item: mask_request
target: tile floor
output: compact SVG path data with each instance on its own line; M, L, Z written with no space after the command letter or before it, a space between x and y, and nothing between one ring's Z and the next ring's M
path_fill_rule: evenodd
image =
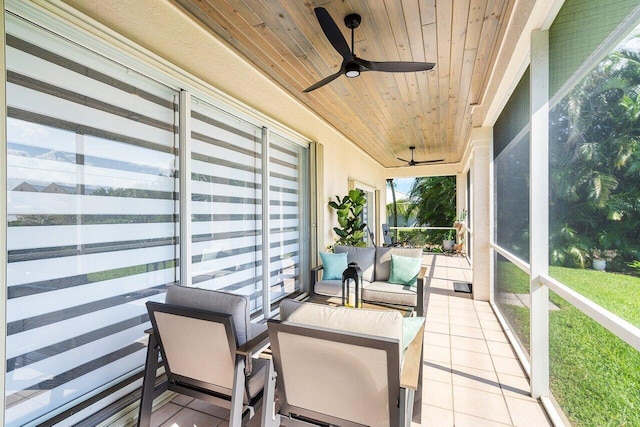
M547 426L551 425L539 403L528 395L529 383L489 304L472 300L468 294L454 292L453 282L472 282L471 269L464 258L441 255L426 255L422 264L429 267L426 288L426 330L425 328L422 426L444 427L449 426ZM228 413L206 403L180 396L155 411L152 418L152 427L208 427L227 426Z

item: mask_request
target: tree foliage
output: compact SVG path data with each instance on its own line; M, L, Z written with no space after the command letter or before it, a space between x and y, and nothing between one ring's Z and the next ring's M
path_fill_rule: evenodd
M426 177L416 178L413 183L409 193L410 203L408 210L409 214L415 214L418 226L451 226L455 220L456 216L456 182L454 176L439 176L437 177Z
M584 267L591 258L593 247L616 254L615 266L621 268L640 255L640 55L636 52L621 50L610 54L552 110L550 118L550 231L551 263L559 265Z

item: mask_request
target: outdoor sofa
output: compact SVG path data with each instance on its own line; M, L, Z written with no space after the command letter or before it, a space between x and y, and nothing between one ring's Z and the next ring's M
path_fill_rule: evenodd
M424 316L424 277L427 269L421 266L422 254L422 249L395 247L369 247L335 246L333 254L320 254L324 264L311 269L310 296L321 295L332 297L342 297L342 272L348 263L355 262L361 268L363 275L362 299L369 302L414 307L418 316Z

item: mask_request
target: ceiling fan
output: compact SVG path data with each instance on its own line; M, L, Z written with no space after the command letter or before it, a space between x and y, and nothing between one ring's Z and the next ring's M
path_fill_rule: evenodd
M309 92L324 86L343 74L350 78L358 77L361 72L368 71L395 72L413 72L431 70L436 63L395 61L379 62L369 61L356 56L354 52L354 29L360 25L361 21L361 16L355 13L347 15L344 19L345 25L351 29L351 49L337 25L325 8L317 6L314 10L319 23L325 35L334 48L343 58L341 66L338 72L323 79L303 91L304 92Z
M407 163L408 166L413 166L423 164L434 163L444 161L444 159L429 160L425 160L419 161L414 160L414 151L416 147L414 146L410 146L409 148L411 151L411 160L407 160L397 157L397 159Z

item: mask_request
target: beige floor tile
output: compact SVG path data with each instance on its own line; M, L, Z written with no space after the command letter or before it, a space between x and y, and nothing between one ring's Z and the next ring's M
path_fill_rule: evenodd
M434 322L425 322L425 331L427 332L438 333L449 334L449 330L450 328L449 324Z
M431 332L432 331L426 331L424 337L424 342L425 346L430 345L435 345L445 347L450 347L450 337L448 334Z
M451 315L450 313L449 318L449 322L451 325L455 325L471 327L479 329L481 327L480 323L477 318L466 317Z
M459 336L451 336L450 340L451 344L451 348L476 352L485 354L489 354L489 350L486 343L483 339L475 338L471 338Z
M412 427L445 427L454 426L454 416L453 411L429 405L422 405L422 424L412 423Z
M165 404L152 412L150 424L152 426L159 426L177 414L182 408L182 406L174 404L170 402Z
M482 311L478 310L477 309L476 314L479 319L491 321L497 321L497 319L493 311Z
M179 394L171 400L171 403L178 404L176 405L186 406L195 400L193 399L195 398L188 396Z
M163 424L162 427L218 427L223 421L223 420L202 412L188 409L189 408L184 408L168 421Z
M497 320L493 320L479 319L481 325L484 330L498 331L502 332L503 330L500 324Z
M453 409L452 385L453 384L435 381L425 381L423 384L422 401L423 405L426 404L440 408L449 410Z
M452 367L452 383L455 385L488 392L496 394L502 394L502 390L497 376L495 372L491 371L461 366Z
M196 410L213 416L220 419L227 419L229 416L229 410L212 404L207 402L196 399L187 406L188 408Z
M449 317L450 317L448 313L435 313L429 310L428 309L426 316L426 321L432 322L445 323L449 323Z
M493 361L490 355L463 350L453 349L451 351L451 358L452 368L454 369L459 366L463 366L490 371L494 371L494 366Z
M466 309L474 311L475 307L473 301L470 296L471 295L460 293L454 293L454 296L449 300L449 304L450 308L462 309Z
M548 426L552 426L545 413L540 403L536 401L525 400L507 396L505 398L514 426L525 427L534 426L539 427Z
M428 381L435 381L447 383L452 383L451 365L449 363L437 362L425 361L423 365L423 383L426 383Z
M525 377L525 374L519 362L514 358L505 357L497 356L493 355L492 358L494 362L496 373L503 373L511 375Z
M475 301L475 299L473 305L475 305L477 313L478 312L494 313L493 312L493 308L491 308L491 304L485 301Z
M496 427L511 426L511 424L507 424L499 423L493 420L474 416L464 413L454 412L455 427Z
M473 309L467 309L451 308L449 312L450 315L453 316L466 318L470 318L476 320L478 320L478 315L477 315L475 310Z
M490 354L498 356L511 357L515 358L515 354L510 344L490 341L487 344Z
M520 376L515 376L503 373L497 373L498 378L504 395L507 396L519 398L527 400L536 401L530 395L530 384L527 378Z
M454 385L453 390L455 405L455 413L462 413L486 419L505 424L511 424L511 420L507 406L504 397L500 394L491 393L460 386Z
M429 361L451 363L451 351L449 347L444 347L433 345L425 346L424 351L424 360Z
M448 297L444 296L433 293L429 295L428 304L427 310L431 309L431 307L444 307L448 309Z
M450 332L452 336L460 336L469 338L473 338L484 339L484 335L481 328L475 328L467 326L455 325L450 325Z
M448 304L444 305L439 305L441 306L435 305L429 305L428 308L428 313L434 312L433 313L445 314L449 315L449 311Z
M492 341L498 342L507 343L508 341L504 332L500 331L498 331L484 330L483 332L484 336L487 341L487 342Z

